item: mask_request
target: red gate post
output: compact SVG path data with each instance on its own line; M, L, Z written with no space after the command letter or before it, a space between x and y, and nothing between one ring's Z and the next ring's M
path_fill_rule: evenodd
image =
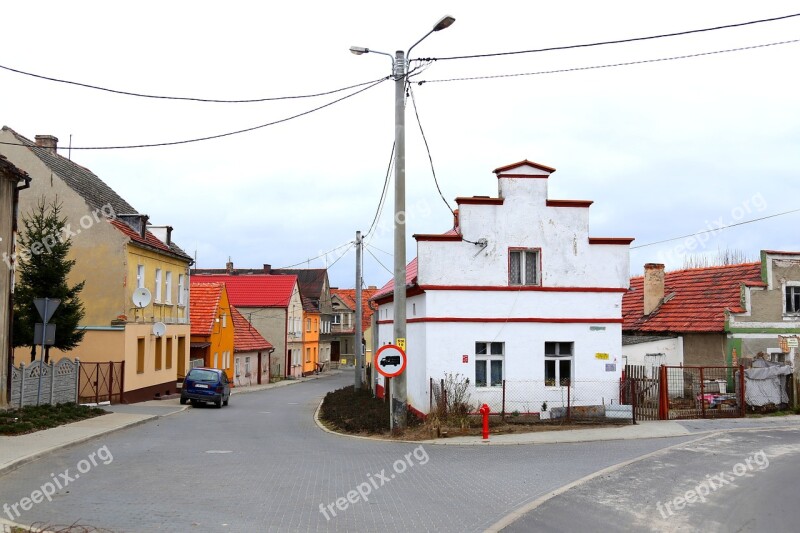
M659 420L669 420L669 411L667 377L667 367L663 364L660 368L659 377L659 392L660 390L659 399Z
M629 380L629 389L625 392L631 395L632 401L631 399L632 411L632 424L637 425L636 416L637 401L636 390L636 380Z
M702 418L705 419L706 417L705 399L704 378L703 367L700 367L699 371L700 375L700 386L701 408Z
M431 378L433 377L429 378L429 413L433 413L433 378Z
M124 400L124 383L125 367L125 363L124 359L121 363L120 372L120 378L119 382L120 390L120 403L125 403Z
M108 396L109 404L111 404L112 400L114 377L114 365L112 361L109 361L109 375Z
M100 367L100 363L98 362L99 363L95 363L96 374L95 375L96 380L95 381L95 405L99 404L99 397Z
M490 409L488 405L484 403L479 410L479 411L483 418L483 423L482 436L483 440L489 440L489 417Z

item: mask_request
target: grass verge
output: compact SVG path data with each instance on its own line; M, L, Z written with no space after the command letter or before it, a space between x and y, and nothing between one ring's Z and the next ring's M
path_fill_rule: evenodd
M107 412L100 408L83 406L73 403L65 403L53 405L27 406L22 408L0 411L0 435L17 435L30 433L106 414Z

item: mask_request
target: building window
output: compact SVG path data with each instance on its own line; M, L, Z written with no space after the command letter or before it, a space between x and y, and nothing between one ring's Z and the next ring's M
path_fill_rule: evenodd
M172 304L172 271L167 271L165 276L165 304Z
M504 343L500 342L475 342L475 387L501 387L503 379Z
M155 302L161 302L162 298L162 271L159 267L155 271Z
M229 351L225 351L224 353L223 351L223 365L222 369L227 370L231 369L230 368L230 353Z
M574 342L545 342L545 386L569 386L572 378L572 366L574 346Z
M335 325L340 325L342 322L342 315L340 314L334 314L333 317L332 323Z
M306 320L306 330L307 332L311 332L311 319L309 318L307 319Z
M246 357L245 358L245 377L249 377L251 375L250 368L250 357L248 356Z
M800 286L788 285L785 288L785 310L786 314L796 314L800 313Z
M186 293L185 274L179 274L178 279L178 304L182 306L186 306Z
M138 265L137 270L137 288L144 288L145 286L145 269L144 265Z
M523 249L513 250L509 250L509 285L540 285L539 268L539 249Z
M137 338L137 374L141 374L144 373L145 363L145 338Z
M235 377L239 377L240 375L240 358L236 357L234 362L235 364L235 368L234 373Z
M311 361L311 348L306 348L306 363L310 363Z
M155 362L154 369L159 372L162 368L162 364L163 342L162 337L157 337L155 340Z
M222 328L226 328L227 326L227 314L225 313L224 312L221 316L221 320Z
M219 356L218 352L215 352L213 358L213 364L212 368L219 368Z
M172 337L167 337L166 344L166 369L172 369L173 351L173 341Z

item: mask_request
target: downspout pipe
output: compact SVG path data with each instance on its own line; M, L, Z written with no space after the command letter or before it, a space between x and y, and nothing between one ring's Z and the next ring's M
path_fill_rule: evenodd
M14 365L14 348L13 331L14 309L14 295L13 291L9 291L8 302L8 337L9 341L8 352L8 366L6 374L6 400L10 405L11 399L11 369ZM19 192L26 189L30 188L31 178L26 174L21 177L22 185L19 180L13 191L12 208L12 235L16 236L18 224ZM14 255L16 238L12 244L11 264L15 265L15 259ZM15 271L12 269L11 275L14 276ZM15 282L12 277L12 285Z

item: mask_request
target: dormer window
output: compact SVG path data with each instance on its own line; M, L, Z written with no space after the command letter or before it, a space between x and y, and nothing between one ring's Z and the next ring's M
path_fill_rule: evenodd
M800 286L796 285L785 285L785 314L800 314Z
M540 249L509 249L509 285L540 285Z

